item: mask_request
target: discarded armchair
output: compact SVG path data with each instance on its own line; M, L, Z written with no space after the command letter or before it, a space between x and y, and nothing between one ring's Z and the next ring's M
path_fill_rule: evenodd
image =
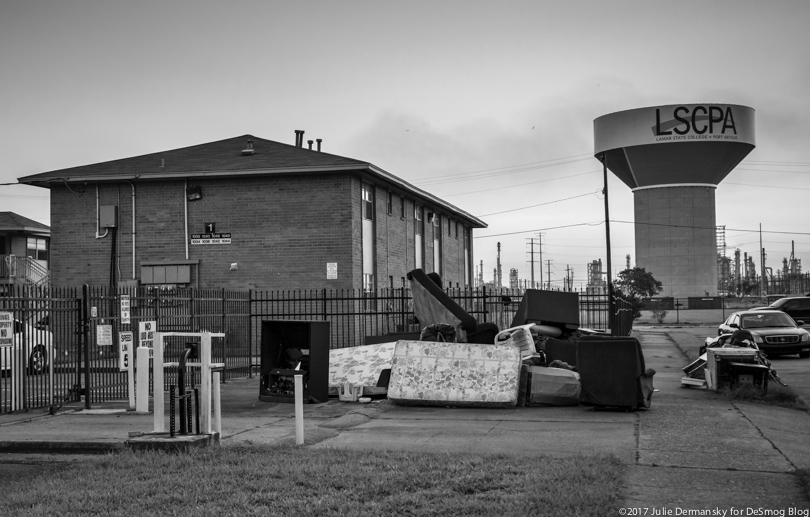
M475 318L449 297L441 287L441 279L438 274L432 273L428 275L421 269L415 269L406 275L410 282L415 316L422 328L439 323L452 325L456 330L456 341L483 344L493 344L499 329L493 322L478 323Z
M653 391L653 377L656 371L646 367L640 344L637 338L584 335L578 337L576 347L576 367L580 375L581 389L580 402L587 405L628 409L649 408Z

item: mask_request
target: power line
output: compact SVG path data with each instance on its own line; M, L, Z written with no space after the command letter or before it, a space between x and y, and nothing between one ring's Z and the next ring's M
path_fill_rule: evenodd
M550 167L587 160L591 158L590 153L571 156L522 164L511 165L500 167L467 172L450 174L436 177L432 176L429 178L419 178L412 180L414 183L427 184L438 183L448 181L452 181L451 178L466 177L483 173L495 173L491 175L498 175ZM486 177L486 175L480 177Z
M486 217L511 212L523 210L556 203L569 200L587 196L594 195L601 191L595 191L587 193L562 199L556 200L538 204L525 207L518 208L487 214L479 215L476 217Z
M653 223L637 222L618 220L610 220L613 222L651 226L699 229L716 231L716 227L703 227L687 225L675 225L659 223ZM794 235L806 235L810 236L810 232L793 232L769 230L760 230L740 229L728 228L727 226L726 231L755 232L779 234Z
M553 178L526 183L494 188L488 188L483 190L460 193L443 195L442 197L451 197L455 196L472 194L484 192L489 192L497 190L507 189L529 185L546 182L571 178L584 175L593 174L597 172L602 172L597 170L598 171L591 171L564 177Z

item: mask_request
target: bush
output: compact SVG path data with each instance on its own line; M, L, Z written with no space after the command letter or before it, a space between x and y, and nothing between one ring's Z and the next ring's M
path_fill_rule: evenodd
M663 323L664 320L668 313L668 310L656 309L651 310L653 318L660 324Z

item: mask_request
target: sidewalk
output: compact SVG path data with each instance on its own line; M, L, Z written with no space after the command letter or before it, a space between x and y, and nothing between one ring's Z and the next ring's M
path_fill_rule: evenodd
M610 453L629 466L626 490L626 507L684 509L809 508L793 470L810 467L810 413L751 403L731 403L724 397L705 390L679 387L686 360L665 328L636 330L643 347L647 366L655 369L655 392L650 410L633 413L595 411L587 407L538 407L506 409L452 408L396 406L385 400L365 404L340 402L334 399L324 404L307 404L304 412L306 445L317 448L329 447L469 453L563 456ZM52 416L45 409L12 415L0 415L0 452L88 453L122 449L130 434L149 433L153 428L153 415L128 412L122 403L112 403L86 412L79 403ZM293 446L295 442L294 405L259 402L257 378L231 380L222 386L222 444L265 443Z

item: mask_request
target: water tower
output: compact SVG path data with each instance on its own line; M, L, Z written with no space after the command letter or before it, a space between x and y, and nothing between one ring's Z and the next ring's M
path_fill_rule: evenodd
M755 147L755 112L751 107L723 104L677 104L634 109L608 114L594 120L595 158L606 161L607 168L632 189L634 198L636 266L644 268L663 284L662 296L683 297L717 295L717 257L715 188Z

